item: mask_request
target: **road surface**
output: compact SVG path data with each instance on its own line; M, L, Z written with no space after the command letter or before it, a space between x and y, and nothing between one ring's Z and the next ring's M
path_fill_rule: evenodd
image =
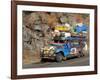
M23 68L41 68L54 67L65 67L69 66L67 67L71 66L69 67L74 66L88 66L89 64L89 56L87 54L86 56L78 58L75 57L61 62L57 62L48 60L41 63L36 63L38 64L34 63L36 64L32 63L34 64L23 65Z

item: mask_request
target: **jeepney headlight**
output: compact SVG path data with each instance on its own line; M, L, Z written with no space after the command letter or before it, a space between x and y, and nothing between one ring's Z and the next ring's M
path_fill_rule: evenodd
M41 47L40 52L43 52L44 50L44 48L42 48Z

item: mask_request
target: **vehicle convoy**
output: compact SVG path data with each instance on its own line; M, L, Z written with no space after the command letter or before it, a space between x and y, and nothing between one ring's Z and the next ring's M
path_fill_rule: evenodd
M86 39L85 35L84 37L80 36L69 36L71 37L67 37L64 41L63 43L58 42L60 43L50 42L48 46L45 46L45 47L41 49L41 59L53 59L57 61L57 62L61 62L61 61L66 59L70 57L76 56L79 57L84 56L83 50L82 49L84 48L86 40Z

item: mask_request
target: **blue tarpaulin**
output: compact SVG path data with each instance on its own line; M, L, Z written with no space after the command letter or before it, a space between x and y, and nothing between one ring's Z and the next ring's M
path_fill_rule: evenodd
M77 25L75 29L76 32L79 33L85 31L89 30L88 29L87 25L83 24L82 26Z

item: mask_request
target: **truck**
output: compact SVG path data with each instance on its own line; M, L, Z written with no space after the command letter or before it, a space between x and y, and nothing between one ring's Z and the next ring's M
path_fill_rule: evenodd
M75 57L80 57L84 56L83 48L85 47L86 37L84 36L69 36L71 37L66 37L63 43L58 42L56 43L51 41L48 45L43 48L41 48L41 53L40 51L41 56L41 60L46 59L53 59L58 62L60 62L67 59L67 58L77 56Z

